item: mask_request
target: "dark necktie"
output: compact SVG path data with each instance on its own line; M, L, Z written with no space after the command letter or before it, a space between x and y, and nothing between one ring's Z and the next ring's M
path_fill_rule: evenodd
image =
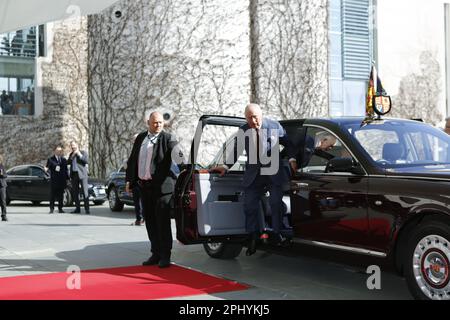
M257 145L257 151L256 149L257 155L257 164L260 164L260 142L259 129L256 129L256 133Z

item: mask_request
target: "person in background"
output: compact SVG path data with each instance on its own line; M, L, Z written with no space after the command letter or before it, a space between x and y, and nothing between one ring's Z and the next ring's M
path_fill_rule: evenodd
M59 213L64 213L63 208L63 198L64 192L67 186L67 180L69 179L67 161L63 156L63 149L61 146L57 146L54 151L54 155L48 159L45 167L46 171L50 173L50 186L51 190L50 197L50 209L49 213L52 214L54 211L55 200L59 201L58 202L58 208Z
M1 216L1 220L5 222L9 220L7 219L6 202L6 189L7 185L6 180L7 177L5 168L3 162L4 160L2 155L0 153L0 198Z
M82 192L85 210L85 214L90 214L89 204L88 183L88 155L86 151L79 150L78 144L73 140L70 144L72 151L69 156L68 163L70 166L70 179L71 181L73 198L75 202L76 209L71 213L80 213L80 201L79 197L80 193L80 185Z

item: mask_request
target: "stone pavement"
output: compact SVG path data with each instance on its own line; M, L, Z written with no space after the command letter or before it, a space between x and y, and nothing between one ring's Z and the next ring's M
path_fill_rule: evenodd
M44 205L35 207L25 202L14 202L8 208L9 222L0 224L0 277L57 272L65 272L70 265L79 266L82 270L112 267L139 265L148 258L150 247L144 226L132 226L134 215L132 208L126 206L123 212L111 212L107 205L91 207L91 215L79 214L48 214L48 207ZM210 258L204 251L201 245L183 246L174 239L173 262L179 265L217 276L251 285L250 289L245 291L188 297L182 299L353 299L411 299L404 280L391 272L382 272L382 290L368 290L366 284L367 279L366 268L377 261L327 251L321 252L318 248L298 247L282 252L260 251L249 258L242 254L235 260L218 260ZM175 239L175 224L172 225ZM336 259L328 259L334 254ZM68 213L73 208L66 208Z

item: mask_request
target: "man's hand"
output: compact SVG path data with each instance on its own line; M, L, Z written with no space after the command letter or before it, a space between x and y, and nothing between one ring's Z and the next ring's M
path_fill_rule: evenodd
M227 171L228 170L224 167L222 166L219 166L209 169L209 172L212 173L219 173L219 174L221 177L224 176Z
M292 159L289 161L292 172L292 175L295 175L296 171L297 173L298 168L297 163L295 159Z
M130 194L132 194L132 188L130 186L130 182L126 182L125 191Z

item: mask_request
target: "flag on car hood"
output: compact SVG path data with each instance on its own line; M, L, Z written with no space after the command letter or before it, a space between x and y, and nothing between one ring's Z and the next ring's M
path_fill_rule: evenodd
M371 71L369 79L366 106L366 116L369 117L374 117L375 113L373 104L373 100L374 96L386 95L386 91L384 89L381 81L379 77L376 69L374 65L372 65Z

